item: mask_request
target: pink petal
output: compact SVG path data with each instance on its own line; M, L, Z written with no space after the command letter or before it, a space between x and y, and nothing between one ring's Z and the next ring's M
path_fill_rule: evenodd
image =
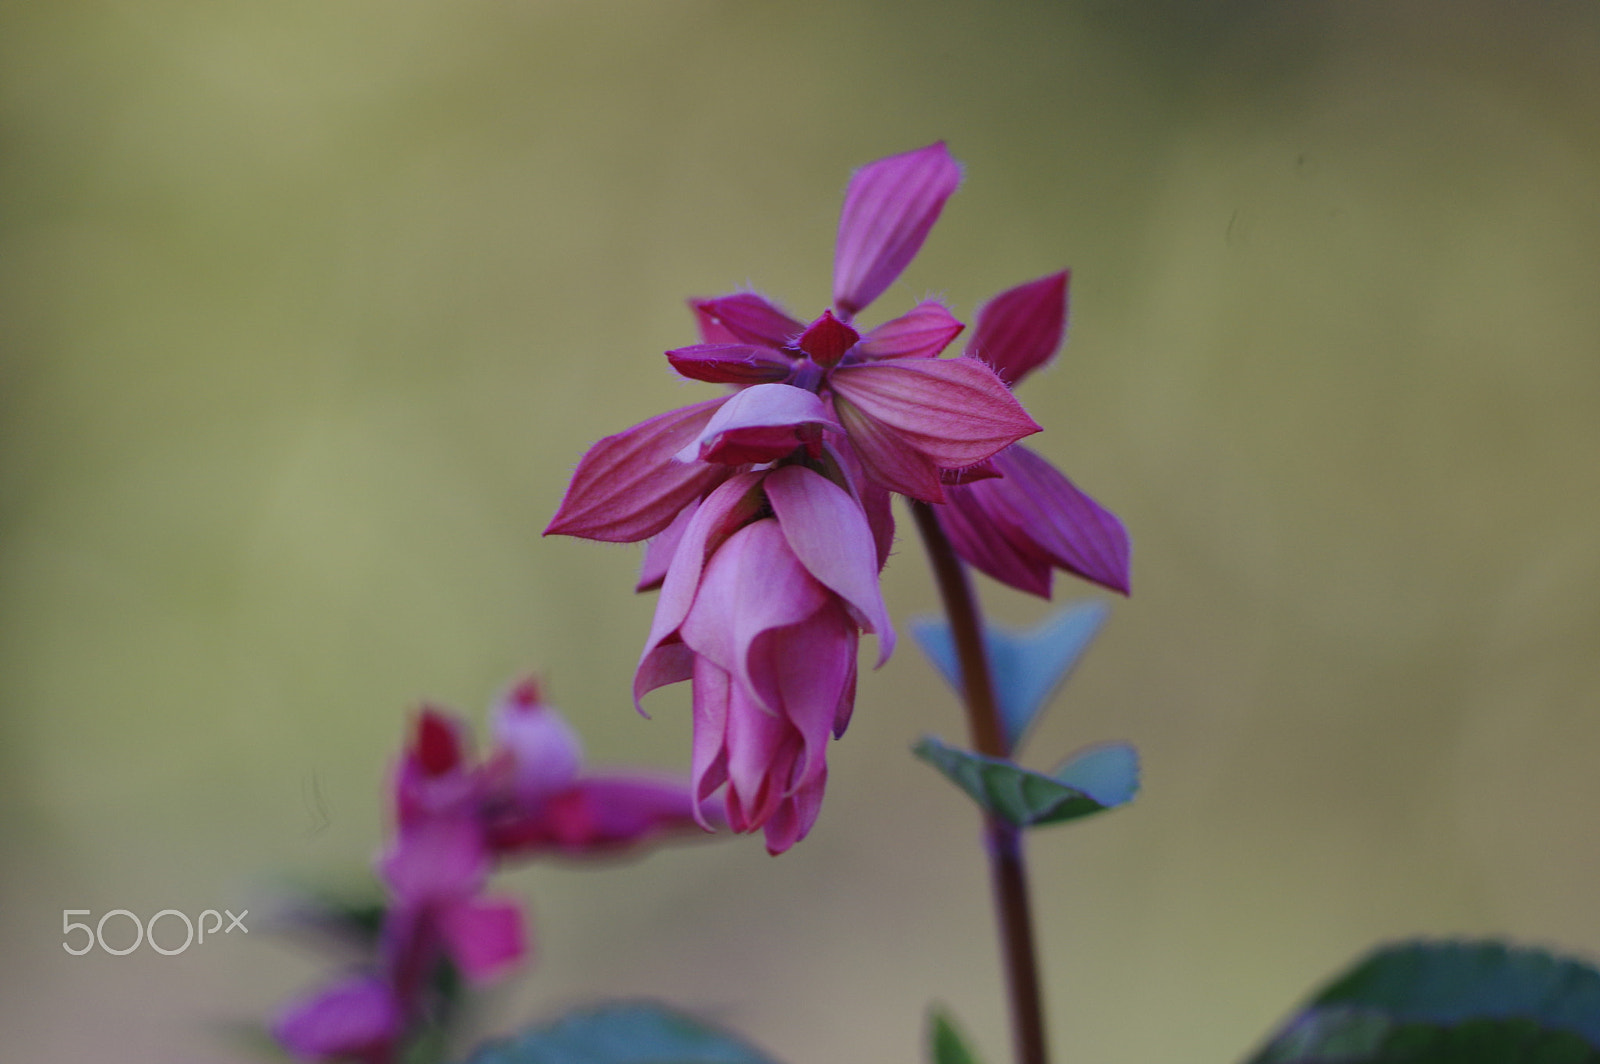
M782 801L765 825L766 846L770 855L777 856L785 852L809 833L820 812L826 778L825 770L817 779L797 790Z
M1013 387L1034 369L1048 361L1060 346L1065 332L1069 271L1062 271L1003 292L995 297L979 311L976 329L966 345L965 354L981 359L994 368L1003 380Z
M968 489L983 496L986 511L1003 515L1006 522L1050 557L1054 564L1093 582L1123 594L1129 594L1129 538L1121 521L1083 492L1041 456L1021 446L1009 448L995 459L1005 479L977 482Z
M729 801L731 826L737 831L752 831L764 824L783 797L801 745L801 740L788 720L761 709L736 680L730 692L726 736Z
M831 603L800 624L763 634L752 649L752 667L757 691L770 690L769 700L777 704L803 744L790 777L782 783L784 794L791 793L825 771L826 747L840 713L841 700L853 686L859 636L843 609Z
M680 461L691 461L697 457L702 461L734 465L774 461L787 455L803 444L819 448L822 430L837 428L827 407L815 393L786 384L770 383L754 385L731 396L709 421L696 440L689 443L678 455Z
M868 332L856 347L852 358L867 358L936 357L965 327L940 302L929 300L921 303L907 314L884 323Z
M841 446L826 448L839 465L865 513L875 541L879 571L884 567L892 549L895 529L889 490L868 475L855 449L845 440Z
M648 540L644 552L639 579L635 589L639 593L656 589L661 586L673 556L686 528L699 506L699 502L692 502L661 532Z
M469 896L481 887L489 872L489 856L476 818L470 815L430 818L401 833L379 860L379 870L395 895L404 903L419 903L449 898Z
M979 463L1013 442L1040 429L990 368L975 359L895 359L838 368L830 378L836 395L848 400L861 414L899 437L909 446L940 467L962 467ZM846 421L852 442L856 442L855 426Z
M942 502L945 497L938 469L931 460L914 448L896 431L864 413L842 396L835 395L834 408L854 450L869 478L886 489L930 502Z
M563 534L611 542L633 542L656 534L669 525L678 512L724 477L727 471L719 466L677 462L673 455L695 439L728 397L720 397L658 415L623 432L598 441L580 460L564 499L544 534Z
M946 503L935 510L940 524L957 552L964 560L992 578L1016 589L1048 599L1051 595L1052 569L1049 557L1026 540L1019 544L1006 523L998 521L983 507L981 496L964 486L950 486Z
M824 311L823 315L809 326L798 341L799 348L819 366L829 368L838 363L840 359L860 338L859 333L853 328L834 317L831 311Z
M814 614L830 598L824 588L813 579L789 547L777 521L769 518L751 523L730 536L706 564L693 604L680 629L683 642L734 676L736 685L764 703L766 711L777 714L781 708L772 702L772 692L757 684L752 676L751 646L757 637L770 630L797 624Z
M694 664L693 701L693 727L691 777L696 819L707 828L703 805L710 795L727 780L726 732L729 703L734 683L728 671L701 657L696 657Z
M691 346L666 352L666 357L677 372L687 378L714 383L748 384L783 381L793 372L795 361L772 347L728 343L717 343Z
M660 686L688 679L693 665L692 652L681 644L669 642L689 612L699 586L706 559L741 524L753 517L766 502L758 487L764 474L752 472L734 475L707 496L686 528L666 574L650 631L633 684L636 705L646 693Z
M886 662L894 649L895 635L879 586L875 541L862 507L847 491L812 470L799 466L789 466L773 471L764 482L765 491L790 549L815 579L844 599L857 624L880 637L879 667Z
M792 318L771 302L754 293L739 293L713 299L690 301L706 343L745 343L780 348L790 343L804 331L805 326Z
M582 747L576 732L557 711L537 700L529 701L523 697L527 687L520 685L496 705L491 713L491 731L500 747L510 753L515 787L519 794L528 797L549 794L567 787L577 776L582 763Z
M895 281L920 248L946 201L960 183L961 171L941 141L927 147L874 162L857 171L850 181L841 215L836 248L833 292L835 305L847 320L863 309Z
M451 959L470 981L483 982L495 977L522 957L525 951L523 924L520 910L514 902L505 901L474 900L455 903L442 908L438 917L440 931Z
M326 987L285 1007L271 1026L274 1038L298 1058L306 1060L320 1060L336 1057L357 1057L375 1053L398 1038L404 1023L402 1012L387 984L370 975L359 975Z

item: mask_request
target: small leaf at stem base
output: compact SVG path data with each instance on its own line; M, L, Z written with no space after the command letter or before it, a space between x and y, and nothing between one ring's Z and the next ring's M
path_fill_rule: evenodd
M928 1035L930 1064L980 1064L979 1060L948 1011L936 1006L930 1010Z
M550 1023L529 1028L512 1037L485 1045L466 1060L465 1064L773 1064L770 1058L742 1041L697 1019L655 1003L621 1002L574 1011Z
M1089 749L1067 760L1055 777L1023 768L1013 762L956 749L931 736L922 738L912 749L915 754L935 767L970 796L979 806L1021 828L1067 822L1129 802L1139 786L1137 753L1127 744L1110 744ZM1074 782L1064 782L1061 772Z

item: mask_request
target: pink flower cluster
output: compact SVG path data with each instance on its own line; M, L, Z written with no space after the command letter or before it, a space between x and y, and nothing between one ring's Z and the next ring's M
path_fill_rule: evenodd
M376 963L288 1005L272 1027L278 1041L300 1058L386 1064L433 1007L430 996L439 965L446 960L470 981L485 982L503 973L527 952L526 935L516 902L480 896L490 874L499 861L548 854L577 857L618 852L675 832L694 831L705 812L692 802L685 782L632 773L584 773L578 738L558 712L543 703L534 680L514 686L493 710L494 750L481 762L472 756L465 724L437 708L423 708L393 777L395 836L377 862L391 899L383 920Z
M893 539L890 492L935 504L955 546L969 562L1010 585L1048 596L1052 569L1062 568L1125 593L1129 544L1120 522L1017 440L1040 430L1008 387L1054 354L1066 322L1065 272L1008 291L988 304L962 357L939 357L965 326L932 299L863 333L854 319L890 286L914 257L961 177L943 142L864 166L849 183L837 236L832 307L807 325L753 292L691 302L703 342L667 352L669 363L686 378L732 386L734 392L660 415L595 444L584 456L547 531L616 543L650 539L638 589L662 591L634 683L635 699L664 684L693 680L693 787L698 804L725 786L726 816L735 831L764 830L770 852L783 852L811 830L826 780L825 743L843 733L853 707L859 632L877 635L880 665L893 650L894 632L877 585Z

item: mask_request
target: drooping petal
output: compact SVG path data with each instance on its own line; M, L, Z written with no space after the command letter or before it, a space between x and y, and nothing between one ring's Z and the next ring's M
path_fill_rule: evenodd
M978 482L967 489L982 496L985 510L1003 516L1003 520L1038 546L1058 566L1119 593L1128 594L1130 542L1126 531L1119 519L1078 488L1045 459L1026 448L1015 445L996 457L996 465L1004 475L1003 479Z
M749 524L727 539L706 564L692 607L682 623L680 636L693 650L733 674L735 684L760 701L767 712L777 715L781 708L752 676L751 647L756 638L768 630L795 625L813 615L828 599L828 593L807 571L791 550L777 521L769 518Z
M762 710L736 680L730 691L726 737L730 822L735 831L751 831L763 825L783 797L801 745L800 738L787 718Z
M786 466L770 473L763 485L790 549L814 578L843 599L858 625L879 637L879 667L888 660L894 649L895 635L879 586L874 539L861 505L845 490L819 474L801 466Z
M982 461L1015 441L1041 430L989 367L975 359L895 359L838 368L831 376L832 389L866 416L902 438L911 447L940 467L965 467Z
M450 958L468 979L480 983L492 979L521 958L526 951L524 927L519 907L514 902L472 899L442 906L438 915L440 933Z
M690 299L705 343L745 343L780 348L790 343L803 332L805 326L788 315L779 307L757 294L746 292L710 299Z
M1052 569L1050 558L1024 537L1020 543L1007 523L998 520L983 507L982 497L965 486L949 486L946 504L934 509L940 524L959 556L979 570L992 578L1016 589L1048 599L1051 595Z
M856 346L851 357L867 359L913 357L936 357L965 327L937 300L928 300L917 305L911 312L882 324L866 333Z
M788 796L779 804L765 825L766 848L773 857L782 854L807 835L814 825L821 808L826 780L825 765L823 772L814 780L804 785Z
M920 248L945 203L960 183L961 171L941 141L921 149L876 161L857 171L850 181L841 215L836 248L833 291L835 305L847 320L863 309L895 281Z
M597 441L581 459L563 501L543 534L563 534L611 542L631 542L647 538L667 527L682 508L716 484L727 472L721 466L679 462L673 456L695 438L729 397L720 397L658 415L623 432Z
M1014 387L1031 371L1049 360L1059 348L1065 333L1069 271L1062 271L999 293L979 311L976 327L965 348L965 355L979 358L990 365L1009 386Z
M371 975L358 975L319 990L286 1006L271 1026L273 1037L299 1059L311 1061L362 1056L376 1053L399 1038L405 1019L390 987L383 981Z
M827 743L832 736L842 697L852 683L859 638L854 625L838 603L829 603L806 620L789 628L764 632L752 649L752 673L759 692L767 692L767 700L777 704L801 740L801 749L791 777L779 783L788 794L825 770Z
M637 593L655 590L661 586L673 556L686 528L699 506L699 502L692 502L682 510L668 527L647 541L641 565L640 575L635 589Z
M747 385L785 380L794 369L794 360L774 348L749 344L715 343L690 346L665 352L670 364L682 376L699 381Z
M851 449L859 459L868 477L883 488L930 502L943 502L945 497L938 467L926 456L914 447L896 430L862 411L842 395L835 394L834 409L847 435Z
M853 327L838 320L831 312L825 310L822 316L812 323L800 337L797 344L813 362L824 368L830 368L839 362L840 358L860 339L860 335Z
M763 474L751 472L734 475L706 497L685 529L664 580L650 632L633 682L636 705L644 694L660 686L689 679L693 666L693 653L680 643L671 641L693 604L707 557L742 523L753 516L765 501L758 488Z
M678 455L679 461L700 461L735 465L776 461L803 445L819 448L823 429L837 429L829 410L816 393L786 384L770 383L754 385L730 397L712 417L696 440L690 442Z
M701 826L709 828L705 818L704 805L713 792L727 780L726 727L733 680L729 672L705 658L696 656L693 667L693 730L691 768L691 780L695 816Z

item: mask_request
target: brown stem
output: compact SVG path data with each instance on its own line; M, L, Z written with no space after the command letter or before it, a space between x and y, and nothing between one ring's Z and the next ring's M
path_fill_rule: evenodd
M1021 830L991 812L985 816L985 836L1010 1001L1014 1045L1018 1064L1049 1064L1025 864L1021 844ZM1001 758L1009 756L999 715L982 632L982 616L967 573L929 503L908 500L924 543L949 622L962 676L962 691L973 745L978 753Z

